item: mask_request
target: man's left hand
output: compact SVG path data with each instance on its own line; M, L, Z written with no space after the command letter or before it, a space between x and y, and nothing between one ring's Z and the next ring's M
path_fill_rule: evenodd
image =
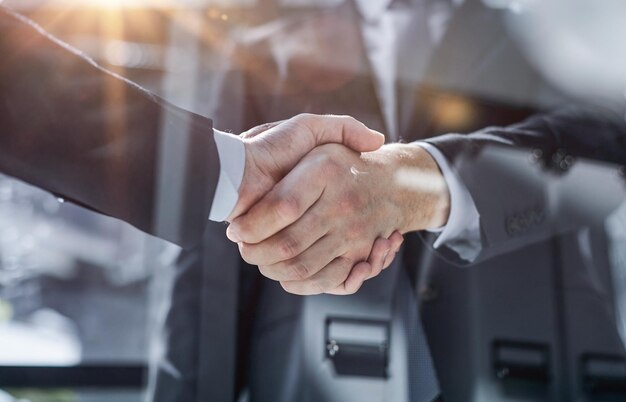
M380 272L359 272L359 261L366 261L376 253L372 246L377 238L388 238L395 232L403 233L441 226L446 223L449 207L448 191L437 164L427 152L418 146L397 144L384 147L375 152L360 154L338 145L325 145L312 151L269 193L244 215L234 220L228 230L229 237L239 243L242 256L248 263L259 265L262 274L281 283L287 292L305 295L325 293L342 294L354 293L365 279L375 276ZM388 262L388 256L382 256L382 261Z

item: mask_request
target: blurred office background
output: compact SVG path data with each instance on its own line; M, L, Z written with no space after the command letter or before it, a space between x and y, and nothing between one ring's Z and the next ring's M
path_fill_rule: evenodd
M114 401L127 402L141 401L144 396L151 348L155 347L171 284L172 264L180 251L177 247L144 234L126 224L88 211L9 177L0 176L0 346L0 387L15 397L34 402ZM45 29L84 52L102 65L136 82L182 107L206 114L214 101L210 87L221 58L213 56L228 49L230 31L243 22L254 21L261 13L250 12L253 1L152 1L78 0L26 1L18 0L4 3L40 23ZM10 396L0 393L0 402L11 401Z
M11 401L9 394L33 402L71 402L140 401L145 397L151 356L155 355L172 285L173 264L181 251L178 247L147 235L124 223L86 210L12 178L0 175L0 339L0 388L10 393L5 397L0 393L0 402ZM52 34L80 50L103 66L137 83L180 107L210 116L216 105L219 88L215 78L226 69L237 31L273 18L280 2L259 0L9 0L3 4L31 18ZM325 2L290 0L280 6L281 10L321 6Z
M0 402L19 400L38 402L134 402L144 399L151 357L158 346L159 330L167 307L172 277L172 264L180 250L175 246L143 234L132 227L72 205L39 190L7 177L0 177L0 386L7 394L0 393ZM276 1L250 0L8 0L4 3L27 15L53 34L81 50L104 66L160 95L179 106L210 117L217 106L219 89L217 77L227 66L234 39L243 29L271 19L278 8ZM611 227L615 246L612 255L617 266L626 266L622 245L626 243L626 224L616 218ZM547 63L546 74L565 80L561 85L573 92L588 91L588 86L578 87L579 76L564 77L554 63ZM322 5L323 1L292 0L281 2L282 11ZM624 96L623 77L611 76L609 83L602 82L602 88L610 88L611 96ZM607 52L614 52L612 45L624 46L625 32L608 32ZM526 2L492 1L494 7L522 7ZM521 36L533 53L535 37L522 29ZM597 77L603 72L590 65L586 73ZM579 53L570 53L565 56L577 57ZM626 333L626 321L620 329ZM572 27L563 25L563 32Z

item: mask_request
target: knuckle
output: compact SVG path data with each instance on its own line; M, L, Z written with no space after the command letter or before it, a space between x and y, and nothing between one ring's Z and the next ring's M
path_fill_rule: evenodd
M276 215L281 219L287 221L291 221L297 218L299 210L299 206L300 202L295 196L291 195L287 195L278 200L275 207Z
M271 267L267 266L259 266L259 272L265 277L271 280L277 280L277 276L275 272Z
M293 281L281 281L280 283L282 288L288 293L296 295L304 296L308 294L307 293L303 288L301 283Z
M301 295L317 295L322 294L333 289L332 287L328 286L322 282L318 280L308 280L304 281L281 281L280 283L283 289L287 292L292 294Z
M306 280L311 276L311 272L308 266L308 264L301 260L297 259L289 265L289 270L293 277L297 280Z
M310 209L302 219L302 226L308 228L312 232L321 229L329 227L329 221L331 218L331 211L323 211L317 212Z
M345 284L341 285L341 289L343 290L344 295L353 295L360 289L356 288L348 288Z
M340 284L344 284L349 277L351 273L353 268L357 263L358 259L353 259L341 256L343 257L339 257L340 262L338 263L340 264L338 268L342 273L338 279L338 283L336 285Z
M381 270L385 267L382 265L381 265L373 268L371 273L369 277L372 278L377 277L383 271Z
M290 259L296 256L298 252L300 243L296 238L290 235L286 235L279 241L278 248L278 252L282 260Z
M310 113L301 113L292 118L294 122L296 122L305 124L306 123L310 121L313 117L314 116Z
M327 283L320 281L311 281L310 286L310 290L312 294L323 294L333 289L333 286L332 286Z
M353 117L349 115L341 115L337 117L340 118L344 124L353 124L357 122L357 120Z
M322 278L317 278L311 279L305 281L301 281L300 286L300 291L307 295L316 295L323 294L332 289L332 286L329 286L328 282Z
M299 294L296 292L296 288L292 282L288 281L281 281L280 284L283 289L284 290L288 293L293 294Z

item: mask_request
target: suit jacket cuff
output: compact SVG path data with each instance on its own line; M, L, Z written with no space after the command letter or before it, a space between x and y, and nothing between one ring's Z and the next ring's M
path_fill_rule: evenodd
M450 200L451 204L448 222L441 228L427 230L439 234L433 245L435 249L445 246L453 250L463 259L467 261L472 261L479 255L481 250L480 227L480 218L475 204L467 188L451 167L448 161L441 151L434 146L426 142L419 142L415 144L425 149L434 158L442 172L450 193Z

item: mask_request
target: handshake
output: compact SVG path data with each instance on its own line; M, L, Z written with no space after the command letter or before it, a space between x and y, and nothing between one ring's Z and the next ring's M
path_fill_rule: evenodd
M403 241L403 234L413 231L441 227L447 222L450 201L447 187L437 164L426 150L414 144L384 145L384 136L350 117L309 115L304 114L285 121L256 127L242 135L245 148L245 169L237 204L229 217L228 238L239 245L240 253L246 262L257 266L265 277L280 282L283 288L290 293L308 295L324 293L342 295L355 293L365 281L376 276L392 263Z

